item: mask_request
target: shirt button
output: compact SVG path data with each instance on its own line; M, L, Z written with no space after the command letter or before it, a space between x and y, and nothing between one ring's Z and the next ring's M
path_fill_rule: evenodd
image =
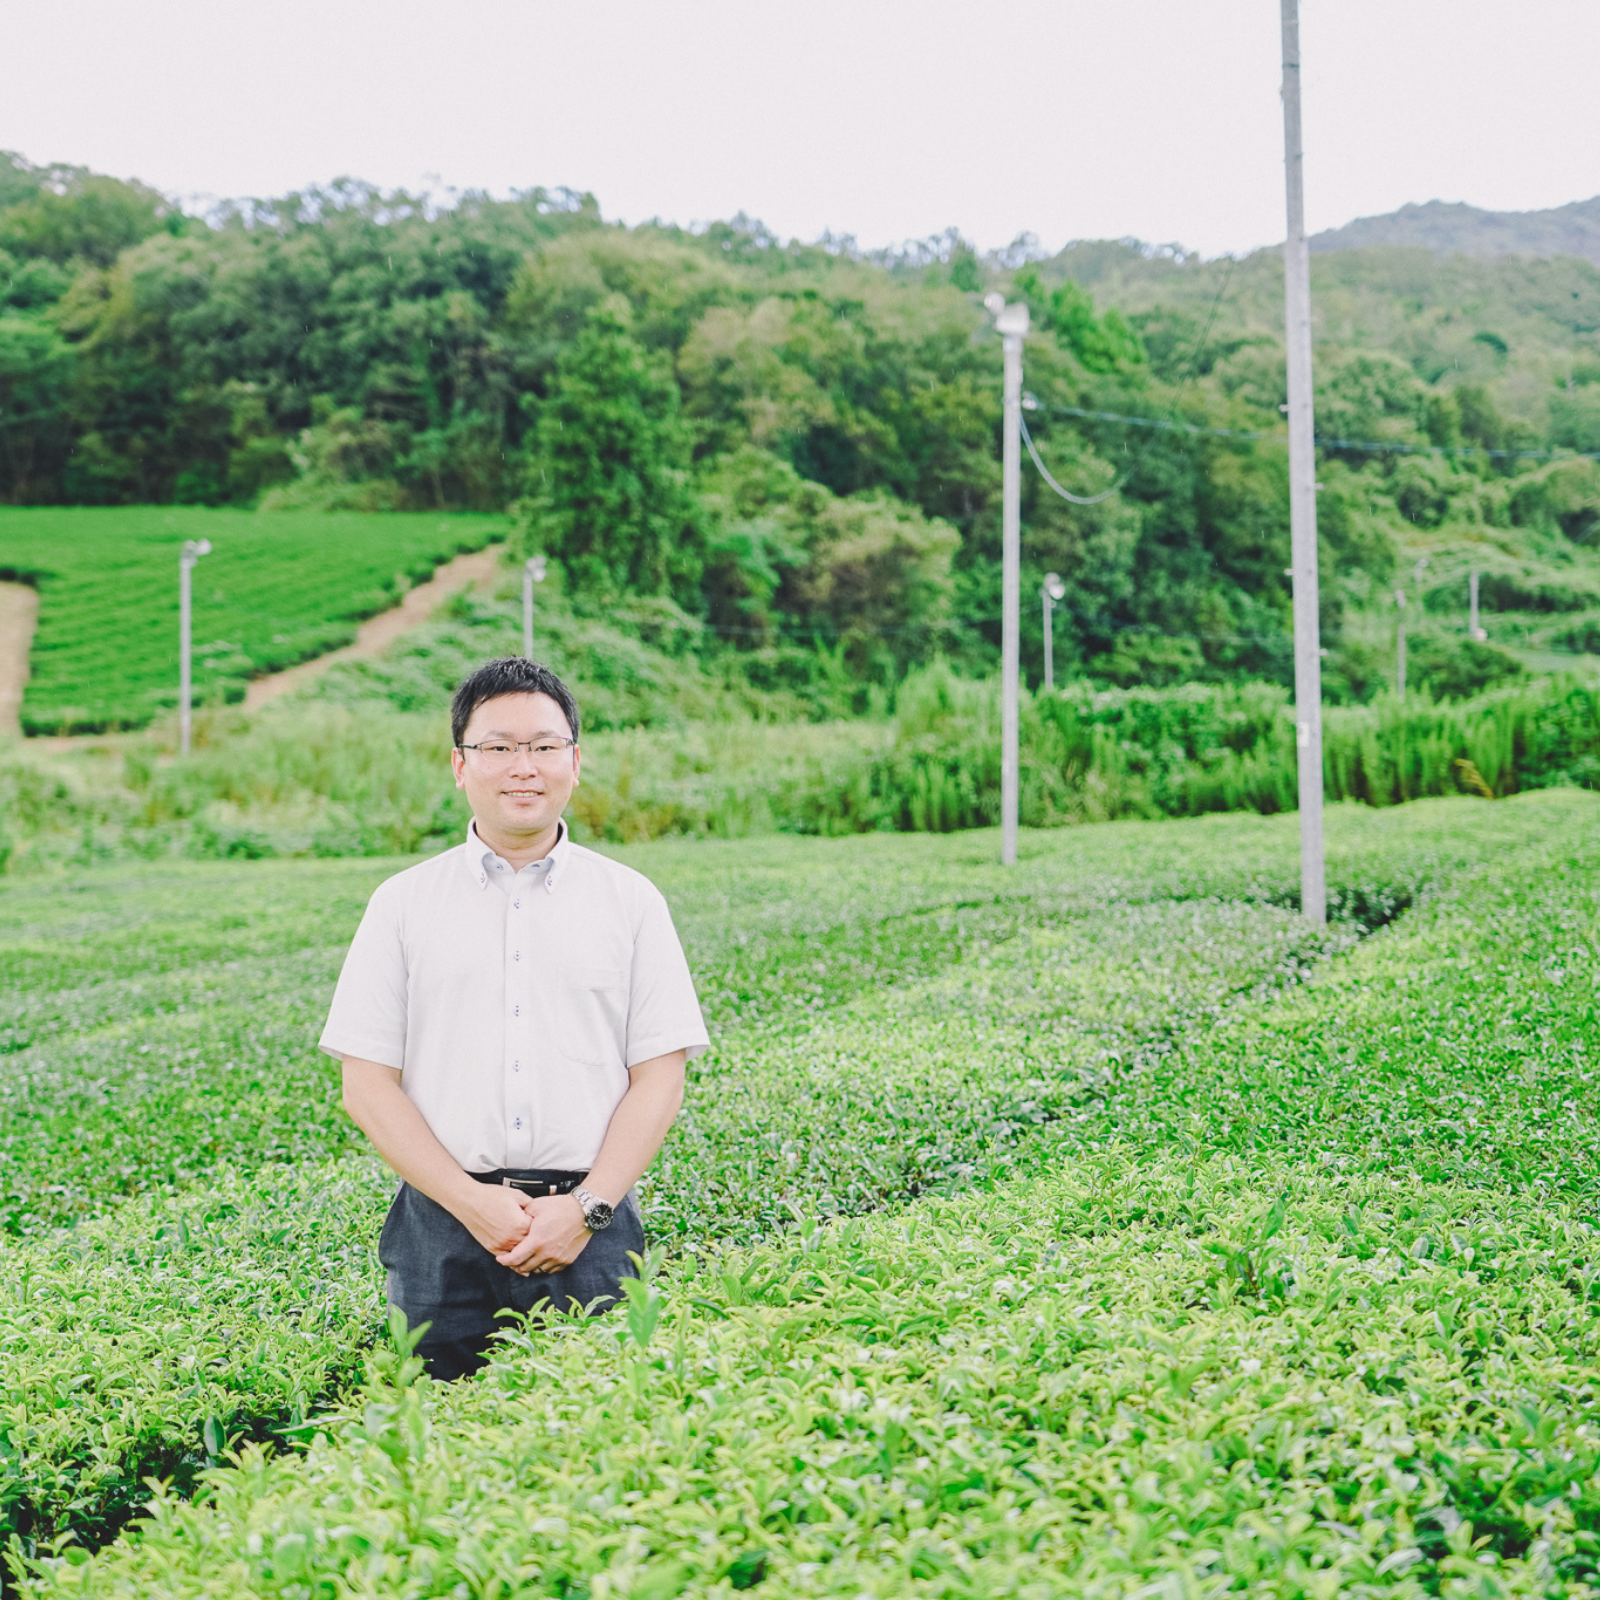
M520 900L515 900L513 903L515 908L520 908Z
M520 951L515 951L513 957L514 960L520 960Z

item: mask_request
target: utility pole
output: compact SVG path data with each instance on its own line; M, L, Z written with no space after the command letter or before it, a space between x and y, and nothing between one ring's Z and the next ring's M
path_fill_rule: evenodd
M1481 628L1479 620L1479 584L1480 574L1476 571L1472 571L1469 580L1469 638L1479 642L1486 640L1486 631Z
M1052 617L1054 604L1064 597L1065 587L1063 580L1056 573L1049 573L1044 578L1042 588L1043 626L1043 686L1048 692L1054 688L1053 663L1053 632Z
M1327 920L1323 821L1322 727L1309 256L1305 230L1298 0L1281 0L1281 13L1287 231L1284 251L1292 565L1302 913L1317 925Z
M1025 303L1007 304L996 294L985 301L995 316L995 327L1002 336L1004 357L1002 465L1002 644L1001 861L1007 867L1016 863L1019 787L1020 561L1020 438L1023 340L1029 329L1029 313Z
M179 564L180 610L179 628L180 664L179 720L180 728L180 753L187 756L191 747L191 712L192 690L191 655L192 631L191 574L198 560L212 551L210 540L185 541L181 551Z
M533 657L533 626L534 586L543 582L547 573L546 558L542 555L535 555L525 562L523 578L523 657L531 661Z
M1394 593L1397 610L1397 697L1400 702L1404 703L1406 692L1406 660L1405 601L1404 591L1397 588Z

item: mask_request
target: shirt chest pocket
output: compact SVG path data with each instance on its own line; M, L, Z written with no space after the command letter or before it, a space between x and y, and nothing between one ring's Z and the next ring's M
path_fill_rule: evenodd
M628 973L620 968L592 965L568 965L561 970L557 1012L559 1042L564 1055L571 1060L594 1066L625 1066L628 983Z

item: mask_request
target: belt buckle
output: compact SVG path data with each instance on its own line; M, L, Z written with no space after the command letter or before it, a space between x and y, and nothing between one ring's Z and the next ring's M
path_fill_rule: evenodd
M501 1185L505 1187L515 1187L534 1194L543 1193L554 1194L558 1193L558 1185L552 1182L542 1183L536 1180L526 1180L516 1179L508 1176L501 1179Z

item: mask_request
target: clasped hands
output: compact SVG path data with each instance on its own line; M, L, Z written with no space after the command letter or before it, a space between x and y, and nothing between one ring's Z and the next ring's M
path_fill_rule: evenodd
M532 1195L504 1186L484 1186L472 1219L463 1219L479 1243L492 1253L497 1261L524 1276L558 1271L574 1262L590 1239L581 1204L571 1195Z

